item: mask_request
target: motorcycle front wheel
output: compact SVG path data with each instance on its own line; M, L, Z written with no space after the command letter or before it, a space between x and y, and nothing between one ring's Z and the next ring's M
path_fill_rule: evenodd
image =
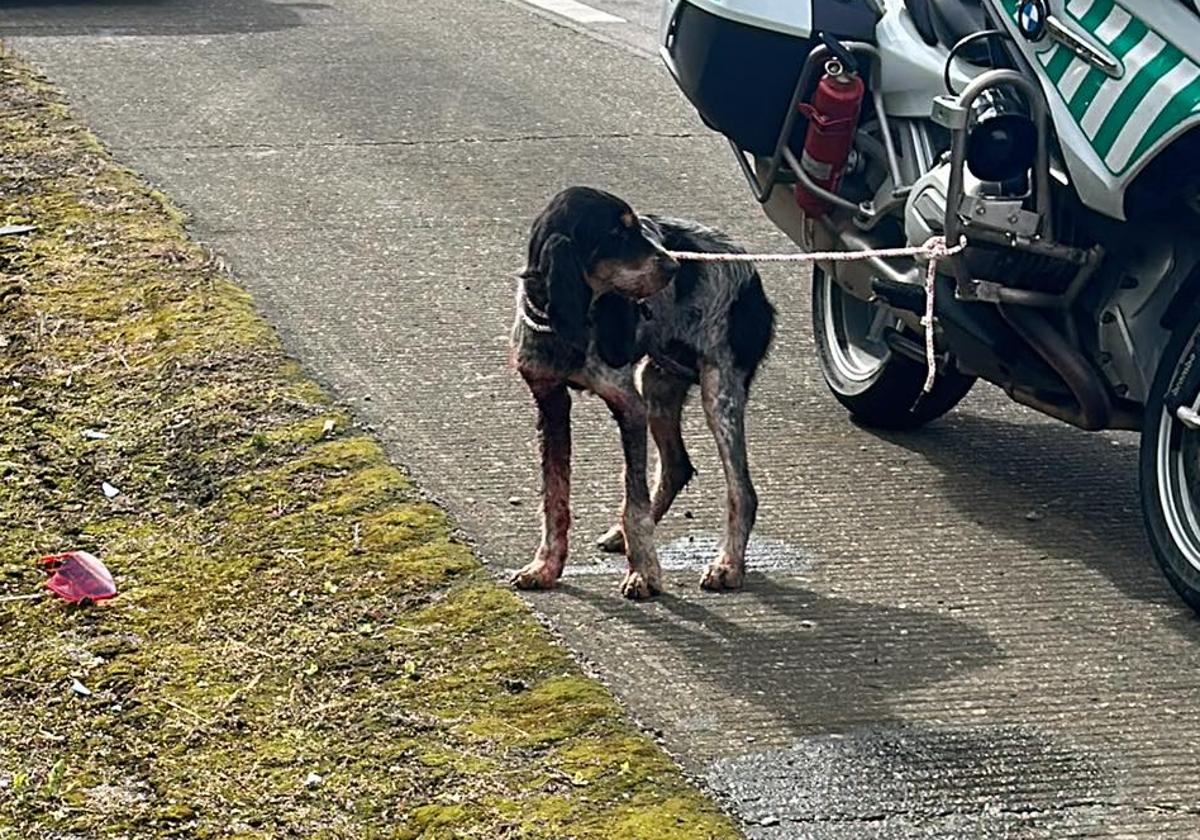
M1200 429L1195 422L1185 422L1179 418L1181 404L1185 416L1200 409L1200 389L1189 374L1200 364L1200 305L1196 305L1175 330L1159 364L1146 408L1145 421L1141 439L1139 473L1143 514L1147 532L1157 559L1167 579L1182 598L1195 611L1200 613Z
M823 375L830 390L856 421L866 426L889 430L905 430L917 428L947 413L967 395L975 380L956 371L950 371L939 376L932 391L918 402L924 384L927 367L913 359L894 353L883 338L884 328L900 326L881 322L887 312L875 305L852 296L819 267L813 267L812 312L814 339Z

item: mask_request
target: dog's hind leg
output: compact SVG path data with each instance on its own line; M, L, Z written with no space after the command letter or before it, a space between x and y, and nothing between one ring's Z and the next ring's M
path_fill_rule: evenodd
M652 365L645 365L641 375L640 390L646 405L649 428L658 450L658 460L651 504L652 518L658 523L667 512L677 495L691 479L695 472L685 447L681 432L682 410L690 385L686 380L663 371ZM619 522L597 541L598 546L605 551L619 553L625 550L624 533Z
M705 366L701 373L702 400L707 420L716 442L727 484L726 527L721 553L709 566L702 577L701 585L704 589L716 591L741 588L745 573L745 551L756 516L757 498L750 477L746 450L744 416L747 400L747 374L732 367Z
M568 550L568 535L571 519L569 502L571 445L570 416L571 398L565 384L528 381L538 408L537 424L542 465L542 497L543 513L541 541L533 561L512 575L512 584L521 589L548 589L554 586L564 567Z
M630 389L601 393L618 424L624 456L624 496L621 515L621 526L625 536L628 570L621 588L624 595L631 599L643 599L661 593L661 571L653 543L654 519L651 512L650 498L646 477L647 447L647 418L645 406L635 390Z
M681 432L682 411L691 383L679 377L662 371L650 364L645 370L642 379L643 398L646 403L650 430L658 451L658 462L651 506L654 520L658 523L667 512L675 499L696 473L686 449Z

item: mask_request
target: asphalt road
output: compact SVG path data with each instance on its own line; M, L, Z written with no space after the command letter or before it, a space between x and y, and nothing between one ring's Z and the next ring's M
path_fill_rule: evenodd
M1200 838L1200 631L1160 579L1141 529L1134 479L1136 440L1128 436L1086 435L1015 408L982 386L953 416L919 433L881 438L854 427L826 393L813 359L805 274L770 266L763 274L783 317L776 350L759 381L750 416L750 451L761 502L748 589L737 595L703 595L695 585L719 530L720 472L695 404L687 418L700 473L659 533L671 593L650 604L628 604L619 596L620 563L589 548L617 510L620 473L615 429L596 400L576 401L576 548L563 588L528 600L645 724L761 838ZM385 439L396 459L450 509L496 571L524 564L536 544L536 476L530 399L505 364L513 285L529 220L551 193L570 182L604 184L643 208L690 216L727 228L754 249L783 245L748 196L723 143L701 127L652 56L655 4L646 0L599 0L595 5L625 22L576 24L515 0L337 0L287 3L262 0L9 0L0 3L0 31L19 52L45 69L122 159L142 171L191 212L195 233L222 253L298 356Z

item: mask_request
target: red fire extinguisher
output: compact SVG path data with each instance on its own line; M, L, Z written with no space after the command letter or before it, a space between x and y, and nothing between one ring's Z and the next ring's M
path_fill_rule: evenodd
M800 163L815 184L831 192L837 192L851 150L866 86L853 67L841 58L832 58L825 64L825 72L818 84L811 103L801 103L798 108L809 123ZM794 189L796 203L810 216L824 215L830 208L828 202L808 190L801 182Z

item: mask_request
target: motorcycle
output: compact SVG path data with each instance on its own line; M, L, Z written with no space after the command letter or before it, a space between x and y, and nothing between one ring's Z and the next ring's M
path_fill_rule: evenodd
M950 411L981 378L1020 403L1085 430L1130 429L1141 433L1139 472L1144 519L1158 561L1174 589L1200 613L1200 164L1200 11L1192 0L666 0L660 29L662 61L706 124L726 137L748 185L770 220L805 251L857 251L922 245L937 236L966 247L940 262L931 295L920 259L867 256L862 260L817 263L813 268L812 323L821 369L832 394L861 423L889 429L913 429ZM926 388L931 356L936 377Z

